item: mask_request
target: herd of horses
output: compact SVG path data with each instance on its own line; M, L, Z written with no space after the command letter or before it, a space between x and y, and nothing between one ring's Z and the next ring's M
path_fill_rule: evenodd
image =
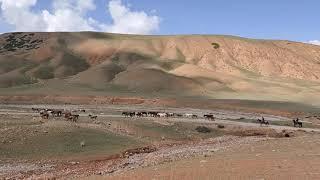
M55 117L63 117L68 121L77 122L80 116L79 113L84 113L87 111L83 109L79 110L67 111L69 110L52 109L36 108L32 108L33 111L39 113L42 119L49 119L50 116ZM126 111L121 114L125 117L147 117L168 118L190 118L195 119L200 118L198 115L189 113L184 114L168 112L148 111ZM293 120L293 126L296 127L302 128L303 124L298 118ZM267 127L271 123L263 118L257 120L258 123L262 126L262 125L266 125ZM204 114L202 118L213 121L215 120L215 118L213 114ZM92 119L96 119L99 117L96 115L89 114L88 117Z
M86 110L75 110L71 111L65 110L54 109L36 108L32 108L33 111L39 113L42 119L49 119L50 116L60 118L64 117L67 121L76 122L77 122L80 116L78 113L80 112L85 114ZM89 114L89 118L93 119L97 119L97 117L98 116Z
M122 112L122 115L126 117L150 117L167 118L171 117L178 118L183 118L181 117L189 118L194 118L192 119L199 118L199 116L198 115L186 113L186 114L173 113L169 113L153 111L144 111L132 112L124 111L126 112ZM262 126L262 125L266 125L266 126L270 125L270 122L264 119L264 117L261 117L263 118L257 120L258 123ZM214 121L215 119L214 115L212 114L204 114L203 117L205 119ZM302 127L302 123L298 118L295 120L293 120L293 126L296 127Z
M166 112L148 111L140 111L136 112L122 112L122 115L126 117L150 117L167 118L171 117L176 118L181 118L183 117L195 119L200 117L199 116L195 114L185 113L187 114L183 114L168 112L170 113ZM215 118L213 114L206 114L202 116L205 117L203 118L210 120L215 120Z

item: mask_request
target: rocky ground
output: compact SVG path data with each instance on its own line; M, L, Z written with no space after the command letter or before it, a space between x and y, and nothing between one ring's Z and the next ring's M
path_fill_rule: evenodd
M320 147L319 134L306 134L290 138L273 138L250 141L247 143L236 144L221 151L216 151L209 156L199 156L150 167L131 170L110 176L93 176L84 179L131 179L135 180L160 179L172 179L174 180L183 179L189 180L198 179L282 179L299 180L304 179L319 179L320 158L319 153Z
M6 176L14 179L19 178L44 179L49 179L70 177L75 178L91 178L92 175L101 176L110 176L122 174L130 170L148 167L152 167L158 165L201 156L204 157L209 157L218 152L222 152L231 147L239 147L243 145L252 144L259 141L265 141L271 138L261 137L247 137L225 136L216 138L212 138L199 142L184 144L168 144L161 147L155 147L155 152L137 152L126 157L117 156L111 157L108 159L103 159L92 161L72 161L64 163L40 163L36 164L28 163L13 165L6 165L1 167L0 172L7 172ZM24 172L29 172L27 173L20 173L16 174L17 171Z
M317 152L320 146L319 141L319 130L314 121L309 122L309 118L304 119L303 123L309 123L310 128L293 128L280 123L291 123L290 118L277 115L220 110L212 110L168 108L166 111L184 113L193 113L200 116L204 113L213 113L217 118L214 122L200 118L196 119L180 118L127 118L121 117L121 110L135 109L139 110L145 107L133 106L110 106L106 107L90 106L75 106L67 105L63 107L72 110L85 108L87 113L82 113L78 123L67 122L62 119L52 118L48 120L41 120L38 114L32 112L28 105L2 105L0 112L0 137L2 145L0 149L0 178L9 179L69 179L73 178L96 179L196 179L215 177L221 179L227 179L223 173L231 173L230 179L236 179L238 173L246 179L254 179L268 177L275 178L270 172L278 172L273 163L277 161L291 161L280 167L287 167L287 171L282 171L279 177L286 177L288 171L299 171L301 166L296 164L295 160L300 163L313 167L306 171L309 178L319 177L314 169L319 166L320 161ZM263 116L271 122L271 126L262 126L252 121L243 121L257 118ZM194 129L200 126L209 128L212 132L207 134L198 132ZM252 172L245 170L246 164L249 159L248 168L252 168L252 163L256 163L258 167ZM88 113L98 114L98 120L89 120ZM264 177L262 170L266 168L271 170ZM264 159L260 159L266 153L268 157L263 165ZM46 107L56 108L54 106L46 105ZM36 105L33 107L39 107L44 105ZM253 160L258 157L258 161ZM242 157L246 158L238 160Z

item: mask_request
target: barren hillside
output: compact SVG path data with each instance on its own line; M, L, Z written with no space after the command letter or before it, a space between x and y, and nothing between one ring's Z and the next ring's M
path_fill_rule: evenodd
M255 40L229 36L198 35L182 36L148 36L126 35L86 32L79 33L16 33L4 34L0 36L0 94L63 94L67 93L74 94L106 95L135 94L141 96L157 95L162 96L202 96L210 98L278 100L304 102L316 104L319 99L320 91L320 46L287 41Z

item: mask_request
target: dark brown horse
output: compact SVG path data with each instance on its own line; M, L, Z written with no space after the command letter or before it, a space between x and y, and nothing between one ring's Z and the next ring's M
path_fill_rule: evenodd
M263 118L262 119L258 119L258 121L260 124L261 127L263 124L268 126L269 125L270 125L269 121L268 121Z
M299 119L295 120L293 120L294 126L294 127L299 126L297 127L302 128L302 122L299 121Z
M212 120L213 120L214 122L215 118L212 114L205 114L204 117L205 119Z
M49 119L49 114L47 113L42 113L41 116L42 119Z
M97 119L98 116L97 115L93 115L89 114L89 117L92 119Z

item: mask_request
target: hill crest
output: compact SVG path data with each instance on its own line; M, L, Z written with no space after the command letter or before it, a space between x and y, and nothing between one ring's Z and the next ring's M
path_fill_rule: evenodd
M309 96L319 93L320 69L320 46L289 41L258 40L229 36L213 35L198 35L158 36L124 35L90 32L68 33L30 33L9 33L0 35L0 85L3 91L14 88L18 89L22 86L40 86L35 92L42 88L57 89L55 86L75 92L79 89L86 91L139 93L144 94L173 94L211 97L216 98L221 97L263 99L272 100L280 98L286 100L292 97L296 100L305 101Z

